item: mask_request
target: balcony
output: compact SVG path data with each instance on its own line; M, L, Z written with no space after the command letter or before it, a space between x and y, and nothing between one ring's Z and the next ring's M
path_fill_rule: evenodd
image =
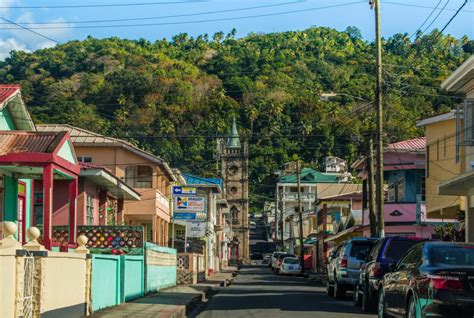
M283 198L284 201L297 201L298 199L298 193L284 193ZM301 197L302 201L311 201L311 202L315 201L315 197L316 199L315 193L301 193Z
M170 221L170 200L165 196L161 192L154 188L139 188L135 189L141 196L141 200L136 202L126 202L126 215L135 216L157 216L163 219L168 222Z

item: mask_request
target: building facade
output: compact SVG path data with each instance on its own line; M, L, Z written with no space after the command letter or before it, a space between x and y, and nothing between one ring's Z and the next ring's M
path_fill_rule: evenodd
M249 259L249 232L248 221L249 203L248 186L249 182L248 177L248 144L240 140L235 120L234 119L230 136L225 143L220 141L221 174L223 181L223 189L228 203L232 226L232 231L234 236L230 245L230 251L229 260L234 262L238 260L245 260Z

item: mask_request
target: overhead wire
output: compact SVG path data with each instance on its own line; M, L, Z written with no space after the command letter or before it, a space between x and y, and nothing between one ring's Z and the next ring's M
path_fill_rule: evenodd
M447 0L443 7L441 9L431 22L422 32L421 34L424 34L438 18L445 9L448 4L449 4L450 0Z
M30 28L24 26L6 18L2 16L0 16L0 19L7 22L7 23L12 24L18 26L18 29L22 29L34 34L40 37L44 38L57 44L60 44L60 42L50 37L38 32L33 30Z
M418 31L421 31L421 29L426 23L436 10L439 6L441 4L442 0L439 0L437 4L423 22L417 29L409 38L411 39L414 35L416 35Z
M468 3L468 0L465 0L463 3L455 13L445 25L439 32L435 38L434 40L435 42L438 38L443 32L450 24L456 17L460 12L464 6Z

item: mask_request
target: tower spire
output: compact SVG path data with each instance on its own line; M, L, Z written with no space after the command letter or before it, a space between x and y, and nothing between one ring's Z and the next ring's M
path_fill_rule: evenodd
M241 146L241 145L237 128L235 116L234 115L232 125L231 132L230 136L227 141L227 147L230 148L240 148Z

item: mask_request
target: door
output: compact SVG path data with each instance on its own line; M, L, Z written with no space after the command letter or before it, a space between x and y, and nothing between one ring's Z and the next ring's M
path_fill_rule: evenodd
M406 255L404 259L405 266L403 270L400 271L398 278L397 286L395 294L394 309L398 314L404 314L406 309L406 296L409 289L412 285L413 278L419 274L419 267L422 262L422 244L418 244L413 247Z
M26 223L25 225L26 219L26 184L23 182L18 182L18 192L17 205L18 203L17 209L17 213L18 235L18 241L24 244L25 243Z

